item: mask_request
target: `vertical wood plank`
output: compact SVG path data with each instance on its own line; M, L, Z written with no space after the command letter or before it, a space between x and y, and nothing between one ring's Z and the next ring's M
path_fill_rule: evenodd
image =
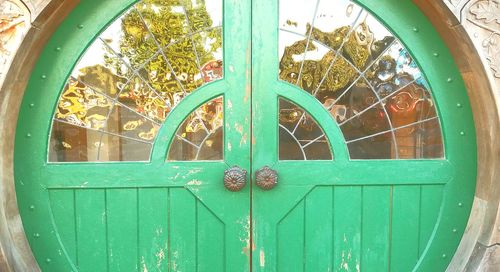
M417 262L418 258L419 228L419 214L420 192L420 186L416 185L410 185L406 186L394 186L393 189L392 226L391 245L391 256L390 271L411 271Z
M333 201L332 187L316 187L312 192L308 194L305 200L305 271L309 271L313 272L318 271L333 271L333 247L331 242L333 234L333 209L332 211Z
M224 224L205 206L201 202L197 202L197 220L198 224L197 235L198 246L197 251L198 256L197 271L200 272L224 271L225 250L224 252L225 244L225 237Z
M183 188L170 189L170 246L170 268L174 271L196 271L197 255L196 248L197 250L196 230L198 222L197 221L196 200L191 193Z
M137 217L137 189L108 189L106 192L107 206L107 217L108 227L107 231L108 237L108 266L110 271L137 271L138 267L137 238L138 240Z
M420 229L419 252L419 256L421 256L426 247L430 237L434 229L440 209L442 200L442 191L443 187L440 185L422 185L421 188L420 218Z
M304 213L305 203L306 202L302 201L292 209L281 222L278 223L277 259L277 271L304 271L304 221L305 217Z
M168 188L140 188L138 191L138 215L139 237L138 243L139 265L140 271L166 271L168 266L167 258L168 256Z
M361 271L388 271L389 267L389 243L390 207L391 195L389 186L365 186L363 189L363 203L362 234L362 246Z
M357 186L342 186L334 188L334 244L334 268L338 271L355 271L359 268L361 260L361 224L362 200L361 187Z
M101 189L78 189L75 193L76 213L77 225L76 229L77 235L78 246L77 250L78 266L81 272L107 271L107 257L106 242L107 238L106 227L107 221L105 191Z
M75 205L74 190L68 189L66 190L50 190L50 195L51 207L56 227L62 243L62 246L70 259L74 265L77 265L77 240L76 233L75 210Z

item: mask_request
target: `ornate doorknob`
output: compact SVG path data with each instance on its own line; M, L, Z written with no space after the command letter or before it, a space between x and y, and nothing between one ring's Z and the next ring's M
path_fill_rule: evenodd
M261 189L265 190L269 190L273 188L277 185L278 181L278 175L276 171L271 169L267 166L265 166L260 169L256 171L255 175L256 179L256 185L260 187Z
M224 171L224 186L229 190L235 192L235 191L239 191L244 187L245 187L247 180L247 171L243 169L238 166L234 166Z

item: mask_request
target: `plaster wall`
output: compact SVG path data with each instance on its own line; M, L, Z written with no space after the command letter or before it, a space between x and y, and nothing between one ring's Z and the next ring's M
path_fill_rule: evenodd
M500 271L500 141L496 140L500 132L500 0L413 0L430 19L447 43L453 54L466 83L473 107L478 139L478 174L476 195L472 213L467 229L460 246L447 271ZM13 178L13 145L19 107L30 73L43 46L54 30L79 0L0 0L0 244L0 271L39 271L26 240L17 208Z

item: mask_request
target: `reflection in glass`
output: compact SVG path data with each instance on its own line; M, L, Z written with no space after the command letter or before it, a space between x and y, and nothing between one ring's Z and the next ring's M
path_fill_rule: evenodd
M324 0L314 1L280 0L279 63L279 79L295 85L314 96L331 114L332 118L339 124L353 159L389 159L442 158L444 154L438 117L430 88L416 62L400 41L370 13L352 1L345 0L331 1ZM419 133L438 138L414 142L410 152L405 144L405 151L400 151L401 133L398 129L426 122L434 119L435 126L421 126L421 129L429 131ZM301 8L286 8L297 5ZM418 150L428 150L423 153Z
M91 89L82 83L70 78L64 90L58 103L55 115L55 119L80 126L93 129L102 129L106 123L106 118L112 106L112 101L103 95Z
M222 0L169 1L143 0L138 2L105 28L98 38L91 43L74 68L60 97L54 119L49 154L49 161L147 161L153 143L161 126L173 108L192 92L203 85L223 77L222 26ZM78 143L67 139L63 130L82 135ZM203 148L199 156L207 159L210 155ZM207 139L207 145L214 141ZM64 147L71 146L71 150Z
M178 129L170 146L168 156L168 160L173 161L219 160L223 160L223 97L218 97L204 104L197 109L186 118Z
M108 161L148 161L149 159L152 144L145 142L118 136L93 130L54 120L52 126L51 136L49 146L49 162L85 162Z
M301 108L287 100L280 98L279 101L279 160L331 160L333 156L327 139L323 131L312 117Z

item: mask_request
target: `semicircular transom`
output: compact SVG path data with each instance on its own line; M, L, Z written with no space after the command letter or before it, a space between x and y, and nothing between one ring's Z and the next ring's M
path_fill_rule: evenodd
M319 1L319 7L303 2L303 7L295 9L280 8L279 51L279 79L295 85L316 98L330 113L332 120L336 122L342 131L351 159L413 159L444 158L444 148L439 117L429 84L415 59L395 35L367 10L351 1Z

